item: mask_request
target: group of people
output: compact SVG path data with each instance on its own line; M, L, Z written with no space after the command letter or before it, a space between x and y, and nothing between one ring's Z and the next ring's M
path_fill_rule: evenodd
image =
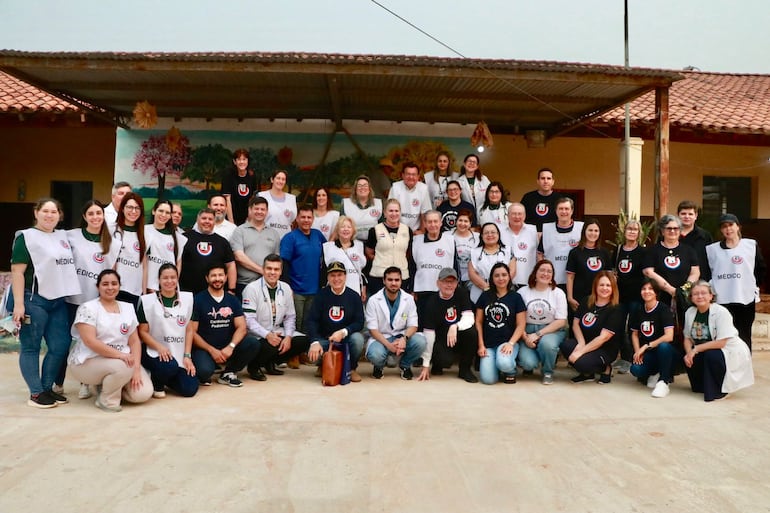
M397 368L401 379L429 379L458 363L458 377L470 383L516 383L520 368L525 376L539 370L542 384L551 385L559 352L578 373L571 381L610 383L614 364L651 386L653 397L665 397L680 365L686 368L693 389L712 401L753 382L750 333L756 289L765 272L756 242L741 237L738 219L726 213L720 221L724 241L712 243L707 233L694 225L698 208L687 201L679 205L679 215L660 219L660 241L644 249L638 220L628 221L623 242L612 255L602 246L601 227L596 219L574 220L574 201L555 192L553 171L541 168L537 176L538 188L514 203L507 202L503 185L482 175L477 154L466 155L460 173L450 172L450 154L438 153L435 168L420 179L420 168L410 161L402 165L402 179L391 184L385 198L373 197L371 177L360 175L337 212L329 188L316 188L311 205L301 205L287 189L287 171L274 171L269 189L259 192L245 149L235 151L234 168L186 232L180 226L181 206L159 199L151 209L152 221L145 221L145 201L124 182L116 183L107 207L94 200L83 206L80 228L57 230L63 212L57 199L45 198L34 206L34 227L17 232L12 251L12 292L7 306L20 329L20 371L30 390L29 405L46 409L69 401L62 391L66 371L80 383L79 398L96 395L95 405L104 411L120 412L122 401L137 403L165 396L168 390L188 398L213 381L232 387L242 387L241 372L259 382L284 373L283 364L295 364L299 357L316 366L331 347L343 348L349 362L349 381L361 381L358 365L363 353L372 365L372 378L382 379L387 368ZM41 338L49 348L40 367Z

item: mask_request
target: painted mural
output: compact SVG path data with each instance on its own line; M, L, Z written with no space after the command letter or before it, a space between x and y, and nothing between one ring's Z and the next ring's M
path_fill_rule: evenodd
M344 134L255 132L200 130L182 130L172 127L166 130L117 130L115 181L127 181L145 198L150 200L161 197L182 203L185 211L184 226L192 225L196 211L214 191L219 191L224 176L233 170L232 154L235 149L246 148L249 153L249 169L255 173L260 191L269 188L271 174L278 169L286 170L289 176L288 187L298 198L308 201L316 187L325 186L331 190L335 206L341 204L341 198L349 196L351 184L357 175L382 173L380 164L389 160L393 165L390 180L400 180L401 165L408 161L416 161L423 173L433 169L437 152L446 150L452 157L451 169L458 171L463 158L471 149L467 138L446 138L381 135L348 136Z

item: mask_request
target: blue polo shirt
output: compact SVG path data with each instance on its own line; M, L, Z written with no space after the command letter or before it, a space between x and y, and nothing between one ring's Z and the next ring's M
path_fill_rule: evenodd
M307 235L297 228L285 235L282 239L280 245L280 255L288 269L287 277L290 287L295 294L306 295L314 295L318 293L320 281L320 271L322 259L322 246L326 241L324 235L318 229L311 229Z

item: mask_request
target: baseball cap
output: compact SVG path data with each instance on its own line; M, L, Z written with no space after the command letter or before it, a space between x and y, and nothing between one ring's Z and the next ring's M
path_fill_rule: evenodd
M719 221L720 225L724 223L731 223L740 224L738 218L733 214L727 213L721 215Z
M441 269L441 270L438 277L439 280L443 280L452 277L450 278L458 279L458 276L456 272L453 268L449 267L445 267Z
M338 261L334 261L328 265L327 269L327 273L335 272L339 271L340 272L346 272L346 268L345 268L344 264Z

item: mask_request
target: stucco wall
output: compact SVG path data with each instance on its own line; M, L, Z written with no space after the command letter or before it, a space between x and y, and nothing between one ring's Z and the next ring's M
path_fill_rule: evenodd
M523 136L496 136L494 138L495 146L481 155L482 169L493 179L501 180L511 191L510 199L519 199L523 193L535 188L537 169L548 166L554 170L557 188L585 190L586 214L601 215L617 214L620 203L619 192L620 140L564 137L548 141L545 148L528 149ZM770 218L770 202L758 201L770 193L770 179L767 175L770 170L770 148L760 147L683 143L672 143L670 149L670 191L669 210L673 211L681 200L688 199L701 203L704 176L753 177L755 185L752 212L756 218ZM653 215L655 151L654 141L646 140L642 149L642 215Z
M54 180L71 181L92 181L95 198L109 200L113 176L115 148L115 129L111 127L78 127L74 128L27 126L21 123L15 127L0 127L0 170L4 186L0 188L0 202L16 202L19 179L26 181L26 201L31 202L40 197L50 195L50 182Z

